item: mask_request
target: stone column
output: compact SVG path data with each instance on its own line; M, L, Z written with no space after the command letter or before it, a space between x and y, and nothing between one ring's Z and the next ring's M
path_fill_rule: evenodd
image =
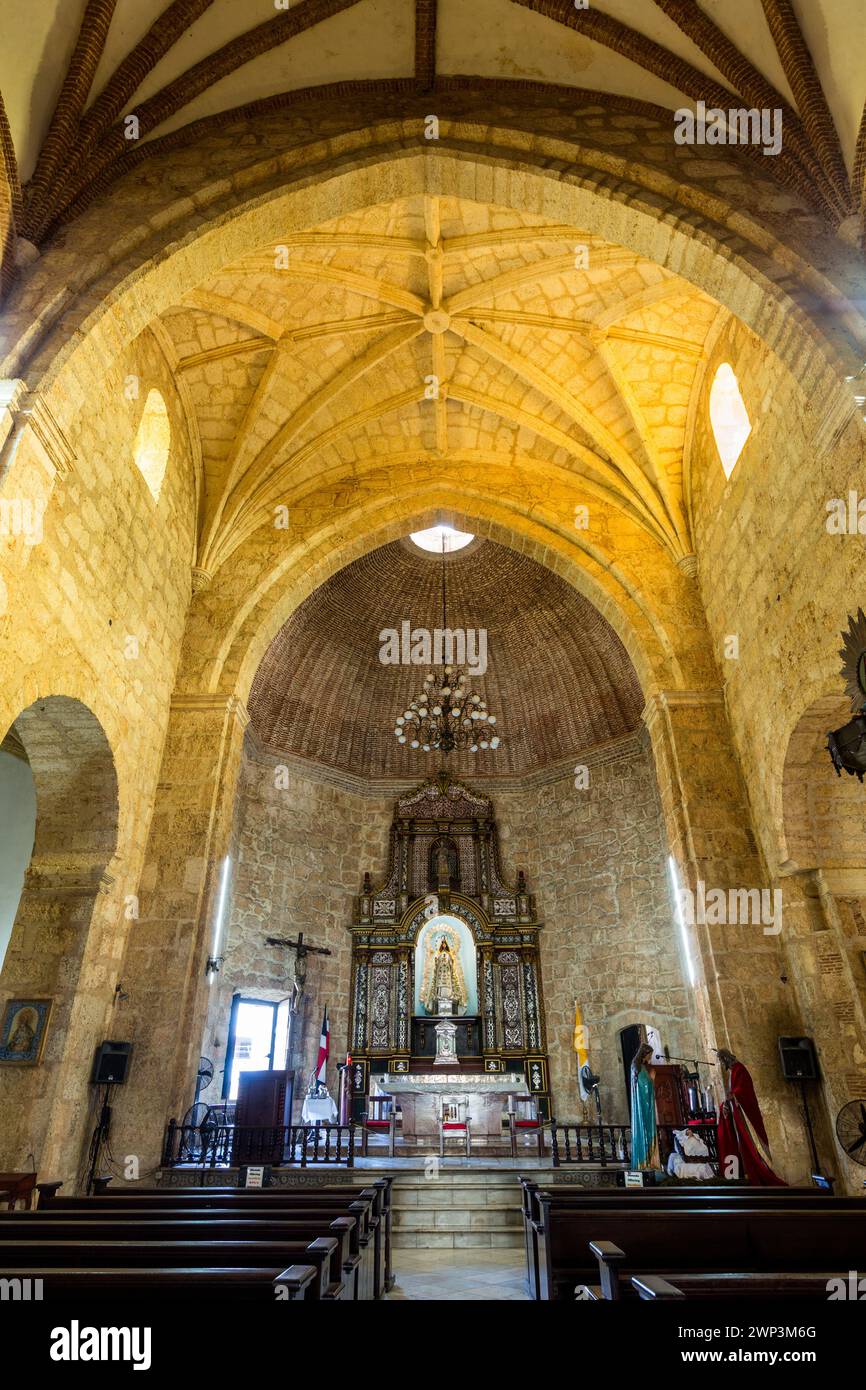
M124 1010L125 1034L135 1045L129 1084L118 1101L113 1146L115 1154L137 1156L142 1174L158 1164L165 1122L173 1116L180 1120L194 1097L195 1082L210 989L205 966L213 951L223 863L231 848L236 793L248 714L237 698L211 694L183 694L173 699L140 891L140 913L131 930L122 978L129 1000ZM215 954L225 947L231 892L231 877L222 912L222 938Z
M649 698L642 717L651 739L667 836L682 887L691 890L697 902L702 884L706 895L721 889L730 903L729 891L770 889L769 880L759 858L743 782L733 745L721 690L656 692ZM775 1164L786 1179L803 1179L808 1171L809 1159L795 1098L781 1079L777 1036L798 1032L800 1015L794 989L787 981L781 940L789 929L785 922L783 897L782 930L758 922L688 925L687 929L694 961L696 1011L704 1057L713 1058L712 1047L727 1047L748 1065L765 1116ZM672 931L678 931L672 900Z

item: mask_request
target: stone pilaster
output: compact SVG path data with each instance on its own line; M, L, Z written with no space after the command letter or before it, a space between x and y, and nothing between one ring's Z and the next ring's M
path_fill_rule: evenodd
M230 853L235 799L247 712L237 699L223 695L187 694L174 697L140 891L140 914L132 929L123 972L124 988L130 997L124 1011L126 1036L135 1046L129 1084L117 1108L116 1153L137 1155L143 1172L158 1162L163 1129L169 1116L181 1117L193 1100L195 1079L210 990L205 964L213 951L223 860ZM222 939L216 954L225 947L229 902L225 902Z
M770 884L758 855L747 799L732 741L721 690L700 691L658 691L649 698L643 716L652 744L668 840L682 887L693 892L696 911L702 887L705 895L721 889L729 903L731 890L770 890ZM775 932L775 924L758 921L712 924L697 922L686 927L696 971L696 1009L706 1048L727 1047L749 1065L770 1133L774 1161L785 1177L802 1179L810 1166L795 1098L781 1079L777 1036L799 1031L800 1016L794 988L787 981L781 940L790 929L785 920L783 895L781 932Z

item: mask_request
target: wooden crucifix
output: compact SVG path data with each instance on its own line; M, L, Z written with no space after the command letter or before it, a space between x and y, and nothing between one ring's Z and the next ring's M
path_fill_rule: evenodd
M304 991L306 976L306 958L309 954L332 955L330 949L306 945L303 933L299 931L297 939L266 937L266 944L296 951L296 959L286 1043L286 1056L291 1066L292 1048L294 1043L295 1019Z
M304 991L306 976L306 957L310 954L329 956L333 953L327 948L323 948L307 945L304 941L303 932L299 932L296 940L271 937L266 938L266 944L296 951L296 961L293 984L293 991L291 1005L291 1013L295 1014Z

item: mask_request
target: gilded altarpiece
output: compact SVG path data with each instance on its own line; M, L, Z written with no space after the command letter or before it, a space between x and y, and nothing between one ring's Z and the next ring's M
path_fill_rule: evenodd
M374 887L368 874L355 904L349 1049L353 1060L354 1110L357 1116L364 1111L371 1072L408 1073L431 1069L433 1022L416 1014L416 943L426 924L453 917L468 927L474 944L478 1014L457 1018L459 1065L471 1073L522 1073L545 1118L549 1115L549 1079L538 934L542 926L521 871L513 887L504 881L500 864L496 821L492 801L442 774L397 800L390 835L389 867L384 883Z

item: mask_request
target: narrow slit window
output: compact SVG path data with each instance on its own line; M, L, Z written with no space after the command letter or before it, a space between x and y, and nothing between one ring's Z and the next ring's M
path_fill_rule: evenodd
M735 373L729 363L722 363L716 372L710 392L709 405L710 419L717 448L726 478L729 478L751 432L751 424Z
M154 389L148 393L134 444L134 460L144 478L155 501L159 500L170 451L170 425L166 404L159 391Z

